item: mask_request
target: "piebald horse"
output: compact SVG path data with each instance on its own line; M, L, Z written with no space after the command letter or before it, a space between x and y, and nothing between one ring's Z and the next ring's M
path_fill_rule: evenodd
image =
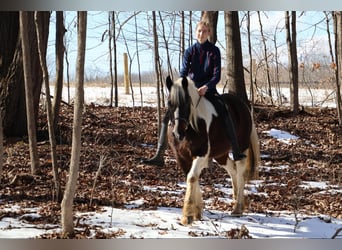
M199 179L202 170L208 166L210 161L214 159L222 167L228 172L232 180L234 204L232 215L239 216L243 214L244 208L244 189L246 181L258 178L258 166L260 157L259 140L250 110L246 104L236 96L229 94L223 94L222 96L227 106L235 126L238 142L241 150L247 157L239 161L235 161L230 158L229 153L231 149L231 142L224 130L225 128L221 117L219 117L213 105L204 97L200 97L194 83L188 78L180 78L174 82L168 76L166 80L166 85L169 91L168 109L171 115L170 124L168 128L168 141L171 148L175 155L177 161L177 165L182 168L186 176L186 192L184 200L183 211L181 222L184 226L190 224L195 220L200 220L203 209L203 202L200 188Z

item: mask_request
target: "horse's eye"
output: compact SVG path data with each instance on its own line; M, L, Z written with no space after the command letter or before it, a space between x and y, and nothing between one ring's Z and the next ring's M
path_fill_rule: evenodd
M170 112L174 112L176 110L176 106L174 105L170 102L168 102L168 108Z
M179 127L180 131L184 131L187 130L187 124L185 122L181 122L183 123L180 123Z

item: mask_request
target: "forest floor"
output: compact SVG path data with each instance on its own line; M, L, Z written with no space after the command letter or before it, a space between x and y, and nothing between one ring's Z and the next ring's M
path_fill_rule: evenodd
M324 214L342 220L342 130L338 124L336 110L331 108L306 108L294 117L290 110L259 105L255 110L255 119L259 137L262 157L259 172L260 183L257 187L257 193L250 193L248 211L256 213L273 213L284 210L314 215ZM174 157L170 149L165 152L166 165L162 168L141 164L140 159L151 157L155 153L157 141L157 117L156 109L152 107L128 107L112 108L89 105L86 109L83 120L82 143L80 168L75 200L75 210L79 212L95 211L104 205L124 209L129 202L141 199L145 201L138 209L154 209L158 207L182 208L184 192L179 192L180 188L179 183L185 181L185 177L181 169L177 167ZM5 217L20 217L25 213L24 209L30 207L39 207L39 217L24 217L32 223L60 224L60 204L54 200L53 189L54 185L51 165L49 143L46 137L47 125L45 116L39 119L39 146L40 167L36 175L30 175L30 160L27 139L19 138L6 138L4 144L4 162L0 193L0 220ZM62 186L64 188L69 167L70 159L73 109L63 104L60 118L57 151L59 174ZM213 187L215 183L231 185L227 172L213 165L202 171L201 180L204 200L211 200L210 209L232 211L232 204L222 201L220 197L228 195ZM276 139L267 132L273 129L282 130L297 136L298 140L285 142ZM13 211L2 209L9 204L20 206L20 210ZM309 183L324 183L330 189L323 189ZM79 231L78 238L87 237L87 230ZM57 238L61 235L46 234L43 238ZM110 235L96 235L103 238L116 236Z

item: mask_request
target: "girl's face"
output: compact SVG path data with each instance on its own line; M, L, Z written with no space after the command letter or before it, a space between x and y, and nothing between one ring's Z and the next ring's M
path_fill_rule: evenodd
M207 41L208 38L210 34L209 27L205 26L207 25L199 24L196 30L196 37L198 42L202 44Z

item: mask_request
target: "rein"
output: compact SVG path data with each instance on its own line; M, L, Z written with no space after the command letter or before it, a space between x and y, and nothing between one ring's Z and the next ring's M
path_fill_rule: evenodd
M202 97L203 96L200 96L195 107L196 108L197 108Z

